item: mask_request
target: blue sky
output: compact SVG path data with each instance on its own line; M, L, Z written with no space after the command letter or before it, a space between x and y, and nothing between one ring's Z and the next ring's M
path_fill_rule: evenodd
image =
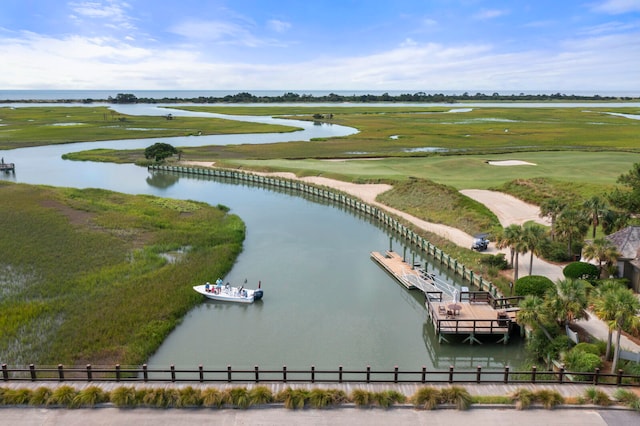
M293 91L320 90L492 91L589 92L640 93L640 0L308 0L304 1L284 0L1 0L0 11L0 90L17 89L281 90Z

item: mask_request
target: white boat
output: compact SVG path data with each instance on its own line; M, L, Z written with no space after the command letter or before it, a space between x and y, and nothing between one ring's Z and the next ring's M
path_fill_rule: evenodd
M199 293L210 299L224 301L243 303L253 303L254 301L262 299L263 293L260 282L257 289L247 289L243 286L239 287L232 286L227 282L224 286L221 279L218 279L215 284L207 283L193 287L194 290Z

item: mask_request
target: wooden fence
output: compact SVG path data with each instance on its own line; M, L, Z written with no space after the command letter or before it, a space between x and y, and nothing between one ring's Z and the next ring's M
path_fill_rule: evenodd
M394 217L381 209L344 194L295 180L290 179L269 177L241 171L215 168L198 168L178 166L149 165L148 170L159 171L232 179L260 185L269 186L298 191L302 193L316 196L326 200L339 203L369 216L400 236L407 242L417 247L439 263L479 289L490 293L495 297L502 297L501 293L493 284L441 250Z
M252 369L233 369L230 365L223 369L204 369L202 365L195 369L177 369L173 364L167 369L150 369L146 364L139 367L123 367L119 366L95 368L89 364L84 367L37 367L32 364L27 367L9 367L3 363L2 368L2 381L7 382L12 381L49 382L53 381L120 382L174 382L229 383L414 383L432 384L436 383L517 384L583 384L625 386L640 386L640 376L623 374L623 370L618 370L617 374L606 374L597 369L592 372L568 372L561 366L557 371L538 371L534 365L530 371L511 371L508 366L501 370L484 371L479 365L475 370L455 370L452 365L448 370L430 371L424 368L414 371L401 371L397 366L390 370L372 370L369 365L363 370L347 370L341 366L336 370L325 370L317 369L313 366L305 370L290 370L285 366L280 369L260 369L257 365Z

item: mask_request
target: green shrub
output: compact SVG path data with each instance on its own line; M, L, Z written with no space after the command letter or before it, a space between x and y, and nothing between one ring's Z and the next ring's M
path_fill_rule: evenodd
M557 262L565 262L571 260L567 253L567 247L566 243L557 241L549 241L540 245L540 256L545 259L550 261Z
M541 402L546 409L551 409L558 405L562 404L564 402L564 398L559 392L548 389L542 389L535 392L536 400Z
M292 409L300 409L304 408L308 401L309 397L309 392L305 389L293 389L289 387L284 390L278 393L275 400L283 402L285 408Z
M72 387L67 385L63 385L55 389L52 394L50 399L51 403L55 405L59 405L67 407L76 407L79 405L78 402L77 397L79 393L76 389Z
M606 350L606 346L604 347L605 351L601 350L604 349L599 345L594 343L580 342L573 347L571 351L581 351L592 354L600 356L604 354Z
M169 407L172 403L171 399L171 395L163 388L154 388L146 391L144 395L141 400L144 405L149 407L160 408L164 408Z
M445 403L454 404L458 410L464 410L468 409L471 404L472 399L470 394L465 388L458 386L451 386L440 390L440 402Z
M316 408L324 408L337 405L342 401L343 392L342 394L341 391L333 389L325 389L315 388L309 392L309 403L311 407Z
M228 391L230 402L235 406L239 408L245 409L250 406L250 399L248 391L246 387L239 387L237 388L233 388Z
M371 402L372 397L371 393L365 390L359 389L355 389L351 395L351 399L357 407L366 407L370 405L372 401Z
M585 399L590 403L595 405L604 406L609 406L612 402L607 393L592 386L585 390Z
M534 295L543 298L548 290L554 288L555 285L552 280L544 276L532 275L519 278L515 283L514 288L515 295L519 296Z
M422 387L411 397L411 401L414 406L418 408L422 408L427 410L431 410L436 409L440 400L440 392L438 389L431 387Z
M198 407L202 405L203 401L200 389L196 389L191 386L187 386L187 387L180 389L178 393L177 404L178 407Z
M513 393L511 397L515 404L517 410L523 410L529 407L535 400L535 394L528 389L524 388L520 388Z
M268 387L264 386L257 386L249 389L249 397L251 405L262 405L267 404L272 402L274 398L272 392Z
M565 354L564 360L567 370L571 372L595 372L595 369L602 367L602 361L599 355L578 350L574 348ZM588 380L592 377L588 375L580 375L575 379L584 380Z
M83 389L76 395L74 403L78 406L87 407L92 407L98 404L108 402L109 400L109 394L101 388L97 386L90 386L84 389Z
M564 267L563 271L563 275L567 278L579 279L583 279L588 281L593 282L599 278L599 271L597 266L586 262L573 262Z
M138 402L136 390L131 387L121 386L110 392L110 401L117 407L131 407L136 406Z
M508 266L508 262L505 258L505 253L500 253L495 255L485 255L480 258L480 263L487 266L492 267L498 268L500 270L505 270Z
M614 397L621 403L631 408L636 411L640 411L640 397L633 392L625 389L618 388L614 393Z
M32 390L28 388L22 388L18 389L9 389L4 392L4 398L5 404L12 405L24 405L29 404L32 398L33 394Z
M216 388L208 388L202 391L203 405L207 407L211 407L220 408L226 403L225 394Z
M31 405L38 406L45 406L51 404L51 397L53 392L50 388L41 386L35 389L29 402Z

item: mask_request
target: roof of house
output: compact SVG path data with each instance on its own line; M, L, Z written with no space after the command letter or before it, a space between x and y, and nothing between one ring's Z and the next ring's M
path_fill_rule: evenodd
M607 236L605 238L613 243L617 248L620 255L620 259L636 259L640 258L640 226L630 226Z

